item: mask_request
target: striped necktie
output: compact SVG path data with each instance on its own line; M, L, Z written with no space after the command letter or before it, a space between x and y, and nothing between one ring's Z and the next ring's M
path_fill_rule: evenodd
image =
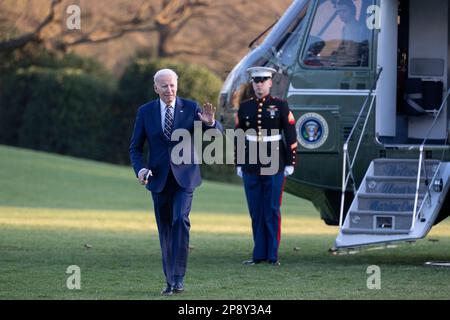
M173 128L173 117L172 106L168 105L166 108L165 115L164 126L163 130L165 137L169 140L171 140L171 136Z

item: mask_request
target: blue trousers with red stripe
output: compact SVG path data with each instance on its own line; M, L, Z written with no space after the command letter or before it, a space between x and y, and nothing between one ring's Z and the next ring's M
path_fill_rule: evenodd
M280 209L285 178L283 171L274 175L260 175L243 172L243 179L246 197L249 210L252 222L252 227L254 244L253 257L253 261L260 261L265 260L273 262L278 260L278 250L280 241L281 221L281 216Z

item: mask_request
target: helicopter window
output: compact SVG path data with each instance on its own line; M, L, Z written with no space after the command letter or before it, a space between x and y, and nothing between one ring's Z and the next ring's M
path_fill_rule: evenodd
M366 26L366 17L365 13L368 5L373 1L361 0L320 0L317 9L302 58L303 65L313 67L328 67L332 68L341 67L368 67L369 61L372 33Z
M281 65L288 66L292 65L296 58L298 49L299 49L298 45L300 41L299 39L302 34L302 30L305 24L304 21L311 1L308 2L299 13L281 40L277 45L277 46L272 48L273 53L278 60Z

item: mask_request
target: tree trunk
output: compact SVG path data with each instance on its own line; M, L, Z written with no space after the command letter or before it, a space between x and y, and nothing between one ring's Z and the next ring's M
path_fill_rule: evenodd
M157 27L157 32L159 36L158 42L157 47L158 45L158 49L157 51L158 57L166 57L169 55L171 35L171 28L167 25L162 25L158 24Z

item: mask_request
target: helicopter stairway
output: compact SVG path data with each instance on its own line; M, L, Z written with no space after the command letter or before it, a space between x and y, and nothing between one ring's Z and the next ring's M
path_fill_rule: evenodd
M423 238L430 230L440 211L449 187L450 163L442 162L435 160L424 160L420 176L418 175L419 161L415 159L392 159L380 158L372 161L349 209L335 241L334 249L345 248L351 248L360 246L398 241L409 241Z

